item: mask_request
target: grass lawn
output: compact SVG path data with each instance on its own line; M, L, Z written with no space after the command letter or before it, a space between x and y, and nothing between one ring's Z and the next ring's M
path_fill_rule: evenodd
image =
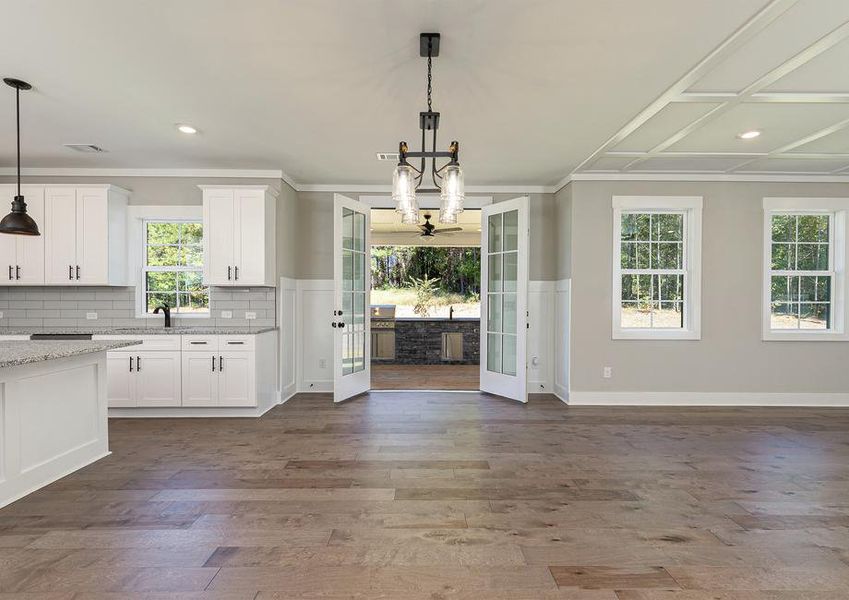
M428 316L433 317L449 317L449 307L454 306L454 317L480 317L480 303L470 301L457 293L441 294L437 293L434 297L433 305ZM371 290L371 304L387 304L396 305L396 318L414 318L419 317L412 311L416 301L414 290L408 288L391 288L393 289Z

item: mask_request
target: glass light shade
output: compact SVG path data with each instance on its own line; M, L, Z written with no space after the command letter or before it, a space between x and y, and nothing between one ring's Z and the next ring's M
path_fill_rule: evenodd
M456 223L458 214L464 211L464 181L462 169L457 165L450 165L446 167L442 182L440 217L440 223Z
M405 164L397 166L393 174L392 195L393 200L396 204L396 211L403 214L411 212L413 208L418 209L415 193L415 174L410 166Z

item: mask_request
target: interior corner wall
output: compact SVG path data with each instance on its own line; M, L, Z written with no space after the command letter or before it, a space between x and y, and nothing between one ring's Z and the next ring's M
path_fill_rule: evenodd
M297 279L317 280L333 278L332 250L333 220L333 192L297 192L298 224L296 233L298 258L297 270ZM555 280L557 270L556 257L551 251L557 234L555 219L555 203L553 194L530 194L530 280ZM493 196L493 202L505 201L521 195L516 193L510 194L479 194ZM343 194L358 200L361 194L355 193Z
M571 317L571 395L587 393L589 397L604 399L604 393L662 393L797 394L806 399L813 394L846 394L849 390L849 342L765 342L761 340L763 224L763 197L847 197L849 189L843 184L717 182L601 182L579 181L571 183ZM702 243L702 339L697 341L612 340L612 199L613 195L687 195L704 197ZM604 366L612 366L613 377L605 380L601 374ZM558 193L558 202L567 203L567 197Z
M555 279L559 281L571 278L572 242L572 183L569 183L558 191L554 196L554 236L556 240L556 275Z
M276 254L277 276L278 282L281 277L296 279L298 274L299 250L297 235L299 227L299 205L297 192L288 183L282 182L277 199L276 214Z

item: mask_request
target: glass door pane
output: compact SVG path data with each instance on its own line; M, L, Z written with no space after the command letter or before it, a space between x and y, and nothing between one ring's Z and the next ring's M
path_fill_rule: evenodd
M519 215L517 210L489 216L487 227L489 240L487 250L488 271L487 320L487 370L491 372L516 375L516 356L518 269L518 229Z

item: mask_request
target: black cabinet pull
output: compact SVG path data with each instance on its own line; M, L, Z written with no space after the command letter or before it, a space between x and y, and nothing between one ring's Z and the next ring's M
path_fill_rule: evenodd
M9 265L9 280L11 280L13 279L12 274L12 267L13 266Z
M20 266L16 266L15 273L16 271L16 279L19 280L20 278Z
M129 372L133 372L133 358L131 355L129 358Z
M239 278L239 271L238 266L235 266L234 269L235 276L235 280L238 280Z
M230 266L228 266L228 278L227 276L228 281L231 280L232 276L232 267Z
M80 278L80 268L78 264L76 267L76 279L79 280Z
M215 372L215 358L216 357L212 356L212 372Z
M141 370L141 360L139 356L137 356L136 359L136 368L137 372L140 372Z
M73 280L73 266L71 265L69 265L69 280Z
M219 356L219 371L223 371L223 356Z

